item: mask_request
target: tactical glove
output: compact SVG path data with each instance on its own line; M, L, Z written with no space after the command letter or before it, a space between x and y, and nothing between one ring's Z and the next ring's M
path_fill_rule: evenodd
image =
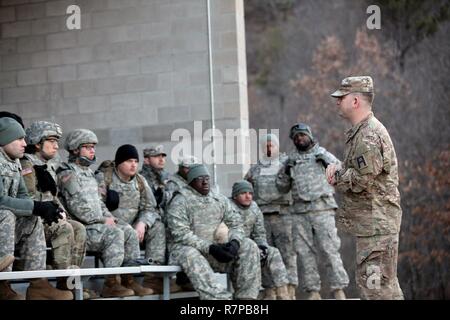
M105 204L109 211L111 212L115 210L119 207L120 199L119 195L115 190L109 189L107 191Z
M45 224L50 225L54 222L57 223L58 219L62 219L63 218L61 214L60 215L61 209L55 203L51 201L47 201L43 202L34 201L34 207L32 213L34 215L39 216L43 219Z
M234 256L225 248L225 245L217 244L211 244L209 248L209 254L213 256L217 261L223 263L227 263L233 260Z
M225 245L226 250L228 250L232 256L236 258L238 255L238 253L240 246L239 242L236 240L234 239L229 242L225 244Z
M260 250L260 258L261 266L264 266L266 264L268 256L268 248L266 246L262 245L258 245L258 246Z
M51 175L46 169L47 169L47 164L43 164L45 165L34 165L34 168L38 186L38 188L41 192L45 192L50 191L53 196L56 196L57 192L57 187L55 181Z

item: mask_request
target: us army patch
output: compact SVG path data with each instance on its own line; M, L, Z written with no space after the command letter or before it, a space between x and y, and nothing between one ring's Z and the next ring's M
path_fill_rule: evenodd
M32 173L33 171L32 167L27 168L23 169L21 173L23 177L24 176Z
M356 160L357 164L359 169L363 169L367 167L368 166L366 161L363 155L362 155L356 158Z

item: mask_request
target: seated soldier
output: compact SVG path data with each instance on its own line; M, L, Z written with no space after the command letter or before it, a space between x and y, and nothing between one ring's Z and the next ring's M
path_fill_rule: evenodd
M261 273L259 259L259 249L253 241L244 237L239 214L234 210L227 198L222 195L211 192L210 187L209 173L204 165L197 165L190 168L187 178L188 185L175 194L167 209L167 222L173 241L168 263L180 265L202 300L211 299L231 299L232 295L215 277L214 272L230 273L236 299L257 299L261 281ZM216 229L223 222L229 229L229 235L230 241L225 244L215 243L213 239Z
M260 250L261 257L262 285L265 289L265 299L270 300L277 298L281 300L290 300L291 298L288 293L287 284L289 283L287 271L284 264L280 253L278 249L268 245L266 235L263 216L258 206L253 200L253 188L250 182L243 180L235 183L232 188L232 202L236 209L241 215L245 236L256 242ZM219 242L223 242L227 239L219 239Z

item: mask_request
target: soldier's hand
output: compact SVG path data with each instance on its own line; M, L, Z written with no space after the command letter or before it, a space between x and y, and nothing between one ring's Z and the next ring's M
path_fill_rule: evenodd
M225 248L225 245L221 244L211 244L209 248L209 254L213 256L217 261L223 263L227 263L233 260L234 256Z
M107 217L105 221L106 226L107 225L110 225L115 226L116 224L116 219L112 217Z
M34 205L32 213L33 215L40 216L43 220L45 224L50 225L54 222L57 223L59 219L63 219L60 213L61 210L58 205L51 201L40 202L38 201L34 201Z
M258 246L260 250L260 261L262 266L264 266L266 264L268 256L268 247L267 247L263 245L258 245Z
M47 169L47 164L43 164L45 165L35 165L33 166L34 168L37 181L38 188L41 192L45 192L50 191L53 196L56 196L57 192L57 187L55 181L51 175L46 169Z
M286 175L290 175L291 174L291 170L295 165L295 161L289 158L286 163L284 167L284 172Z
M234 256L232 257L237 257L240 246L239 242L236 240L234 239L229 242L225 244L225 248Z
M146 224L142 222L138 222L135 226L134 228L137 234L140 243L141 242L145 239L144 238L146 230Z
M114 190L110 189L108 189L106 194L106 198L105 203L106 206L110 212L116 210L119 206L120 202L120 198L118 193Z
M335 175L337 168L336 164L330 164L326 169L326 174L327 180L330 185L335 185L336 183L335 179Z

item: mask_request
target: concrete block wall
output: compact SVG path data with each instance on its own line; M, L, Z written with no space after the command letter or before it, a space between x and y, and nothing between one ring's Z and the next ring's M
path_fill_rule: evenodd
M17 113L22 116L27 124L35 120L47 120L59 123L66 132L80 127L92 129L100 138L98 152L99 160L113 158L116 147L124 143L131 143L141 149L151 144L164 144L169 155L176 142L170 141L171 133L178 128L185 128L192 132L194 121L203 121L203 130L210 128L211 124L207 23L207 0L0 0L0 109ZM211 16L215 111L216 127L224 132L228 128L248 128L247 86L245 52L245 36L243 0L211 0ZM248 166L243 165L229 166L217 165L218 184L227 194L235 178L241 177ZM66 8L73 3L81 8L81 30L68 30ZM175 170L175 164L169 159L168 170Z

